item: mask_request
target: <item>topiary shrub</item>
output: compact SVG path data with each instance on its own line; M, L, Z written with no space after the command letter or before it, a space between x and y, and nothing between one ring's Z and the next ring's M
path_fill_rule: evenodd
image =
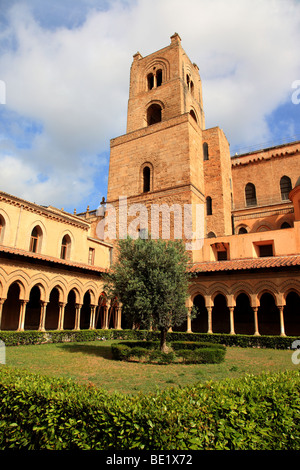
M220 363L224 361L225 357L226 349L224 345L205 342L178 341L169 343L169 352L163 352L159 350L159 341L127 341L121 343L113 344L111 347L112 354L114 359L119 360L145 362L164 364L177 363L193 364L200 363Z

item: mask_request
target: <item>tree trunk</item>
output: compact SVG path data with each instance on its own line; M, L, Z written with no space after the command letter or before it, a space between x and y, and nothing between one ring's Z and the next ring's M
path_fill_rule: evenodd
M167 332L168 330L166 328L162 328L161 330L160 343L160 348L161 352L168 352L168 349L166 344Z

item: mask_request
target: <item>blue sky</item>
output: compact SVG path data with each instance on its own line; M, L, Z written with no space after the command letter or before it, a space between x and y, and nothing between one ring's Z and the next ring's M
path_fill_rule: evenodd
M221 126L229 140L232 154L294 140L300 140L300 104L292 103L293 83L300 80L300 2L296 0L165 0L104 1L92 0L0 0L0 78L6 89L5 104L0 104L0 189L37 203L79 212L87 208L96 208L107 190L110 139L125 133L130 67L133 55L138 51L144 56L168 45L172 34L178 32L182 40L182 45L191 60L198 65L202 82L206 127Z

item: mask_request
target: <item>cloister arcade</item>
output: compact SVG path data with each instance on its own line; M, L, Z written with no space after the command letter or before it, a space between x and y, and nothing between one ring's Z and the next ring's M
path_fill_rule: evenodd
M117 302L108 302L104 292L98 292L99 286L83 286L78 283L67 288L60 283L48 287L40 281L27 286L19 279L15 279L8 287L6 292L2 292L0 299L0 329L21 331L28 330L37 330L41 331L52 330L68 330L121 328L121 310Z
M42 275L30 279L20 275L11 279L4 288L0 279L0 329L17 331L32 330L46 331L53 330L116 329L131 328L122 317L120 304L108 301L99 281L91 281L84 283L78 279L66 284L61 278L46 282ZM205 288L205 283L194 282L190 287L189 307L196 306L198 312L195 318L188 317L185 323L173 330L191 332L260 335L268 335L295 336L300 335L300 281L283 281L277 285L271 282L252 284L233 284L231 289L226 283L216 282Z
M296 336L300 335L300 281L281 282L278 286L271 282L260 282L255 285L245 285L241 287L238 282L231 290L226 284L216 283L206 290L202 290L195 284L191 287L190 308L194 305L197 309L197 316L187 321L187 331L207 333L221 333L255 335L269 335Z

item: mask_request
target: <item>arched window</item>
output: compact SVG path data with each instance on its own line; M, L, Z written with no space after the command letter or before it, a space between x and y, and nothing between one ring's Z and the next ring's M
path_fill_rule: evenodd
M214 232L210 232L207 234L207 238L216 238L216 236Z
M244 234L248 233L246 228L244 227L240 227L239 232L238 230L238 234Z
M63 238L62 240L61 249L60 258L65 260L69 258L70 256L71 239L69 235L66 234Z
M250 183L248 183L245 188L245 194L246 202L246 206L253 206L257 205L256 192L256 190L254 184Z
M190 84L190 90L193 97L194 95L194 84L192 80Z
M197 118L195 113L192 109L190 112L190 114L197 123Z
M288 222L284 222L282 223L280 228L283 229L287 228L291 228L291 226Z
M158 104L153 104L148 108L147 113L147 124L148 126L161 122L162 118L162 109L160 105Z
M149 166L145 166L143 169L143 192L149 192L150 190L151 174L151 170Z
M283 176L280 181L281 199L284 200L288 200L289 198L289 194L292 189L291 179L289 177L285 176Z
M3 217L0 214L0 243L2 243L4 236L5 225L5 221Z
M35 226L32 231L31 233L29 251L36 253L40 251L41 244L42 238L42 231L40 227L39 226Z
M209 156L208 145L205 141L203 144L203 157L204 161L205 161L209 160Z
M157 87L161 86L162 82L162 70L158 70L156 74L156 83Z
M208 196L206 199L206 215L212 215L212 201L211 197Z
M154 70L154 73L149 73L147 76L147 83L148 91L152 90L154 88L159 87L162 85L163 79L163 74L161 69L159 69L155 72Z
M148 90L151 90L154 86L154 76L151 72L149 75L148 73L147 80L148 86Z

